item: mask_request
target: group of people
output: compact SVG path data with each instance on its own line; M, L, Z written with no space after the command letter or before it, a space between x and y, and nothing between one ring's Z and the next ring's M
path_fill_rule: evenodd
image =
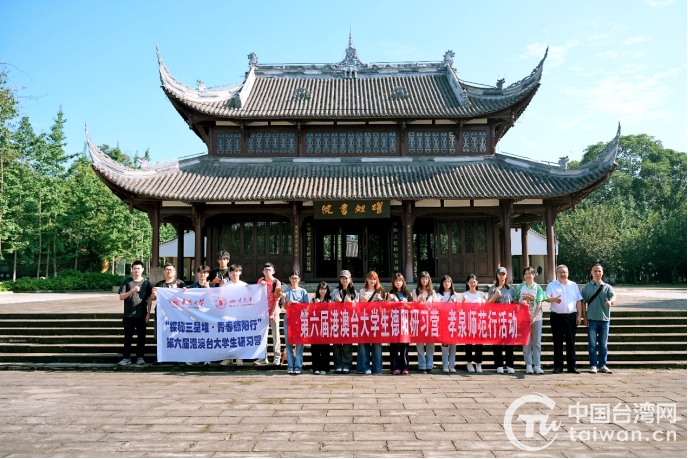
M267 262L258 283L266 286L268 305L269 326L273 340L273 365L280 366L283 356L281 345L280 320L281 305L286 306L288 315L290 303L367 302L385 301L396 302L422 302L511 303L522 304L530 309L531 342L522 347L527 374L544 374L541 364L541 348L543 303L550 303L550 319L554 348L554 374L564 371L563 347L566 343L566 371L580 374L576 363L575 344L576 329L580 325L588 326L588 347L591 373L612 373L607 366L607 346L611 307L616 299L613 287L602 281L603 267L596 263L591 270L592 280L580 290L575 282L568 280L568 269L564 264L556 268L557 280L548 284L545 290L535 282L536 271L531 266L523 269L523 282L516 286L508 284L507 270L503 267L496 269L495 281L485 294L479 290L477 277L471 273L466 280L464 292L457 292L451 276L444 275L436 292L428 272L424 271L419 274L416 287L409 291L404 277L400 272L394 275L388 292L383 288L375 271L367 273L364 287L357 291L348 270L341 270L337 287L333 291L325 281L320 282L312 299L299 284L301 279L298 270L289 275L289 286L284 288L275 275L275 267ZM143 262L135 261L132 265L132 276L124 280L119 291L119 298L124 301L124 354L120 365L130 365L133 334L137 335L136 364L143 365L146 325L150 319L151 308L158 288L205 288L247 284L240 280L243 268L237 264L229 265L229 254L222 250L218 255L218 267L212 270L207 265L197 268L196 282L188 286L176 277L174 266L166 263L163 268L164 279L152 286L143 276ZM353 344L313 344L311 348L313 374L328 374L332 360L335 373L346 374L353 370ZM360 374L381 374L383 365L382 345L378 343L360 343L358 347L355 371ZM392 374L403 375L410 372L407 343L390 343L389 362ZM514 374L514 346L494 345L493 349L496 372ZM296 375L302 372L304 345L290 345L285 331L287 373ZM435 342L416 343L419 373L433 372ZM470 373L482 373L483 344L465 344L466 370ZM441 343L443 373L456 373L456 345ZM258 365L269 365L267 355L254 363ZM219 363L226 366L232 361L227 359ZM242 365L243 361L235 358L234 364Z

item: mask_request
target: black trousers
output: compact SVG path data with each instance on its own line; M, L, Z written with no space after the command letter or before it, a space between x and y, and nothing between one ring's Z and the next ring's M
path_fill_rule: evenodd
M136 353L137 357L143 358L145 355L146 327L145 317L123 317L124 331L124 346L123 357L126 359L131 357L131 346L134 333L137 335L136 346Z
M575 369L576 365L575 338L577 326L576 322L577 316L576 312L568 314L559 314L551 311L550 316L550 323L553 339L554 363L554 368L564 368L563 355L563 348L564 340L566 343L566 356L567 364L566 368L569 370Z
M317 344L311 345L312 363L312 367L313 371L324 371L326 372L330 370L330 363L332 351L332 346L328 344Z
M408 352L409 344L407 343L390 343L390 366L392 371L397 370L401 371L405 370L409 370Z
M514 364L514 346L504 345L494 345L493 347L495 367L503 367L505 362L507 367L513 368Z
M465 354L467 363L472 363L474 360L476 364L482 364L483 356L483 344L465 344Z

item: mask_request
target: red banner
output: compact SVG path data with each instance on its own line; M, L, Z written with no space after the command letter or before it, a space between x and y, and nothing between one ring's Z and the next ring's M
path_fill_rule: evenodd
M344 303L293 303L288 306L286 319L289 344L344 344L367 343L424 343L526 345L530 339L530 314L527 307L519 304L431 303L374 302Z

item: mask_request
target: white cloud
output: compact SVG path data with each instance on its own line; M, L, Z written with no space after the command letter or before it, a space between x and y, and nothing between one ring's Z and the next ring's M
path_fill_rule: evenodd
M652 7L661 7L673 5L675 2L675 0L651 0L647 1L647 4Z
M624 45L632 45L642 43L649 41L650 41L650 37L644 36L634 36L636 37L631 37L627 39L624 41Z
M665 119L670 117L669 113L661 108L674 90L673 87L664 81L681 70L676 68L666 71L657 73L647 78L639 74L632 79L615 75L604 78L592 86L584 89L570 88L563 90L567 95L579 99L582 105L594 113L603 112L611 115L623 121L638 121L652 119Z
M570 121L564 122L557 120L553 120L553 124L558 127L562 130L567 130L573 127L579 123L593 116L595 113L592 112L585 115Z
M566 44L549 46L547 63L549 67L557 67L563 64L568 50L579 44L578 40L569 40ZM547 49L547 45L540 43L535 43L528 45L527 50L519 56L519 59L525 59L535 57L542 57L544 54L544 50Z

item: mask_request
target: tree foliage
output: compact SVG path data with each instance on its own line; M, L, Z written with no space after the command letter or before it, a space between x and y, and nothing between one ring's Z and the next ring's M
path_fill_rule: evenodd
M598 262L615 273L625 282L648 281L676 282L686 278L686 154L665 148L659 140L645 134L620 137L615 170L610 178L579 205L576 211L567 211L558 216L555 229L559 244L559 260L569 266L573 278L580 280L587 278L591 266ZM585 149L580 165L588 163L601 154L607 145L599 143Z
M65 151L66 140L63 127L67 121L63 112L59 109L48 132L36 133L28 117L17 118L18 108L14 90L9 85L6 72L0 69L0 272L11 270L15 274L37 277L55 277L57 273L71 268L83 271L101 271L104 260L109 260L108 266L114 266L113 260L118 258L129 260L150 258L152 232L147 215L137 210L130 212L129 207L113 194L94 172L84 150L81 154L70 154ZM115 160L129 167L136 167L136 160L117 147L103 145L102 150ZM161 234L168 236L171 228L162 227ZM143 158L150 157L147 150Z

